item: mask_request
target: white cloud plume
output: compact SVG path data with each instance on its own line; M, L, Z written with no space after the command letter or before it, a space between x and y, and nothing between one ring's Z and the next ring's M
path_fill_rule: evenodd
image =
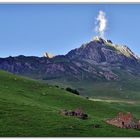
M104 38L105 31L107 26L107 21L105 12L101 11L99 11L99 13L96 19L95 25L96 23L95 31L97 32L100 37Z

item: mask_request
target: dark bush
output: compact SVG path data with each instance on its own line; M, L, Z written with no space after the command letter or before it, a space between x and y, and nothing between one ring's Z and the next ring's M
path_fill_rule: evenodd
M66 91L68 91L74 94L79 95L80 95L78 91L74 89L68 87L67 86Z
M59 88L58 84L57 86L56 84L55 87Z
M86 98L87 99L89 99L88 95Z

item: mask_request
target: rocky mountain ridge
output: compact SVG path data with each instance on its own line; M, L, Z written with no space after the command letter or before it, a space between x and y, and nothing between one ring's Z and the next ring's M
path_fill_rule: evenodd
M111 40L106 40L99 37L95 37L94 39L78 48L72 50L65 55L61 55L50 57L47 52L47 57L37 57L33 56L27 57L22 55L15 57L0 58L0 69L1 69L14 73L22 75L31 77L37 79L42 79L46 80L51 79L59 79L61 78L69 80L83 80L87 79L98 80L120 80L121 78L119 74L123 71L129 74L139 76L140 70L140 58L133 53L127 46L123 45L119 45L113 44Z

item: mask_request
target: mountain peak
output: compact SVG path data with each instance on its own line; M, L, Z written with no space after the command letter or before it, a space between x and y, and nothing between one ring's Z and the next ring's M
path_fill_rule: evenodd
M93 41L104 41L106 40L98 36L94 36L96 37L93 37Z
M107 40L102 38L98 36L94 36L96 37L93 37L93 41L95 41L99 42L103 44L107 43L111 43L112 45L112 41L111 40Z
M115 44L114 45L112 41L107 39L107 40L102 38L98 36L96 36L93 38L93 42L97 42L100 43L100 44L108 47L109 46L115 48L117 51L123 55L125 55L127 57L132 57L136 59L139 59L139 57L133 52L131 50L128 46L124 45Z
M134 65L138 63L139 59L139 57L134 54L126 45L120 45L112 43L112 41L111 40L107 40L97 36L95 36L91 41L85 44L84 44L79 48L73 50L68 53L67 56L72 59L77 59L77 58L81 60L87 61L93 64L94 63L100 64L104 63L109 64L117 64L115 65L121 64L122 66L127 65Z

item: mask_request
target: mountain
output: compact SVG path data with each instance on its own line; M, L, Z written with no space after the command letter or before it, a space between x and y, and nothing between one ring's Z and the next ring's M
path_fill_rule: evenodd
M99 37L94 37L91 41L83 45L79 48L72 50L65 55L59 55L51 57L46 53L45 57L37 57L33 56L27 57L22 55L15 57L0 58L0 69L1 69L17 74L30 77L36 79L45 80L53 84L61 84L62 86L66 85L67 86L71 86L80 90L81 94L85 95L94 95L101 90L100 86L95 85L97 84L102 85L101 83L103 82L103 86L106 88L106 92L102 91L97 95L102 95L102 94L106 96L110 94L109 88L116 90L114 95L122 96L123 88L128 90L130 94L130 91L137 91L137 86L139 90L139 86L140 72L140 58L133 53L126 45L121 45L115 44L110 40L106 40ZM124 93L122 97L128 98ZM116 83L115 88L111 86ZM95 93L91 94L96 88ZM132 84L135 87L130 88ZM112 85L106 84L110 82ZM138 81L137 83L133 81ZM93 88L90 87L95 87ZM126 87L127 84L127 88Z
M116 45L112 43L112 41L103 39L98 37L95 37L93 40L88 43L84 44L79 48L71 51L66 55L70 60L76 61L78 60L83 62L87 62L89 65L94 66L94 68L98 67L99 70L95 70L95 73L99 74L98 75L98 76L105 77L105 79L110 80L116 80L120 78L117 74L118 73L114 73L113 70L125 70L130 73L135 74L139 74L140 68L140 58L133 53L127 46L123 45ZM93 72L94 71L92 68L91 72ZM90 72L89 70L88 72Z
M4 58L0 58L0 68L4 70L6 70L10 72L27 76L30 76L34 78L41 79L50 79L59 78L72 79L79 80L90 79L94 79L119 80L120 78L118 74L113 70L124 70L128 73L134 74L135 75L139 75L140 69L140 58L133 53L127 46L123 45L117 45L113 44L111 40L105 40L99 37L95 37L93 40L88 43L84 44L79 48L73 50L69 52L65 55L62 55L50 57L47 52L46 54L45 52L45 57L36 57L32 56L30 57L22 56Z

